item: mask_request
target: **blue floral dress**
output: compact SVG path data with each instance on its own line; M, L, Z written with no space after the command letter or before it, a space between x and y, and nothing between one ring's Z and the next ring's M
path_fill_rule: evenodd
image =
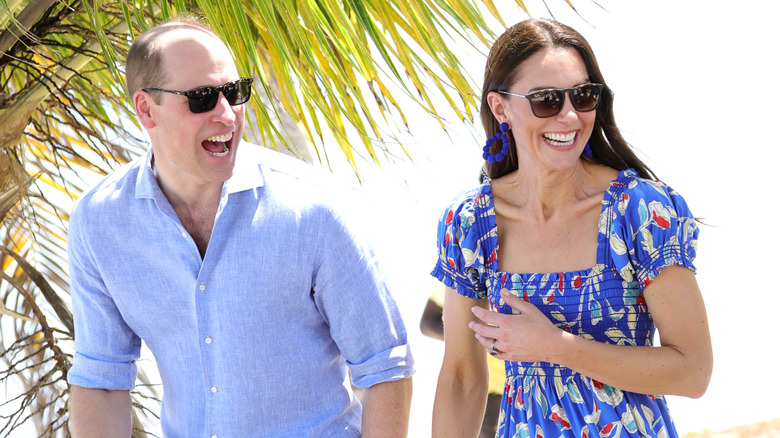
M500 290L504 288L538 307L557 327L582 337L610 344L633 346L652 346L655 327L643 297L643 290L664 267L675 264L693 269L698 231L696 223L683 198L664 183L640 178L632 168L620 172L604 194L599 224L597 264L589 270L543 274L498 272L497 231L490 181L462 195L445 211L438 228L439 260L432 274L462 295L475 299L487 298L492 310L508 314L513 310L500 299ZM663 396L633 393L609 386L557 364L506 361L505 366L507 377L496 437L514 438L571 437L581 438L630 437L678 437Z

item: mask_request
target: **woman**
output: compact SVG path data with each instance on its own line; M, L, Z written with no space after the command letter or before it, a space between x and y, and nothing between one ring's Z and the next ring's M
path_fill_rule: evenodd
M482 122L488 137L485 150L487 182L457 199L444 213L438 231L440 259L433 272L447 287L444 307L445 353L435 398L433 428L435 437L473 437L478 434L488 388L484 350L506 361L507 378L497 432L498 437L677 437L663 394L700 397L707 388L712 368L712 353L705 309L693 270L698 230L694 218L679 193L653 179L653 173L634 155L614 124L611 95L588 43L575 30L551 20L528 20L511 27L495 42L488 57L482 96ZM652 346L656 328L660 337L660 346Z

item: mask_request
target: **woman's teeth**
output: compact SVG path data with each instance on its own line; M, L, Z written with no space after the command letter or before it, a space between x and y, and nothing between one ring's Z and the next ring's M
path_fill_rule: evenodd
M543 137L550 143L555 146L567 146L573 144L576 137L576 132L572 132L567 134L555 133L551 133L543 134Z

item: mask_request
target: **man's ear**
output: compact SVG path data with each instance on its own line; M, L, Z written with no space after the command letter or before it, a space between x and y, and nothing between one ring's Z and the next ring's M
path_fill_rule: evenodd
M148 129L156 127L155 115L156 109L156 105L151 96L147 91L139 90L133 94L133 103L137 117L142 125L143 126Z
M487 100L488 105L495 118L500 122L504 121L509 117L505 114L506 108L506 101L498 92L492 91L488 93Z

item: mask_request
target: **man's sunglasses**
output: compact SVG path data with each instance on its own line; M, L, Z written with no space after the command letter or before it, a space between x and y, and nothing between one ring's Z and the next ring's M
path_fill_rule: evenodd
M188 100L189 109L193 113L202 113L210 111L214 109L219 99L219 92L223 94L231 106L239 105L248 101L251 95L253 78L242 78L217 87L209 86L201 87L186 91L180 91L157 88L143 88L142 90L146 92L163 92L186 96Z
M498 91L498 93L508 95L522 97L528 100L534 115L539 118L547 118L552 117L560 113L564 104L566 91L569 93L569 97L575 110L582 112L587 112L595 110L599 106L603 84L587 83L575 87L559 89L545 89L526 94L519 94L506 91Z

